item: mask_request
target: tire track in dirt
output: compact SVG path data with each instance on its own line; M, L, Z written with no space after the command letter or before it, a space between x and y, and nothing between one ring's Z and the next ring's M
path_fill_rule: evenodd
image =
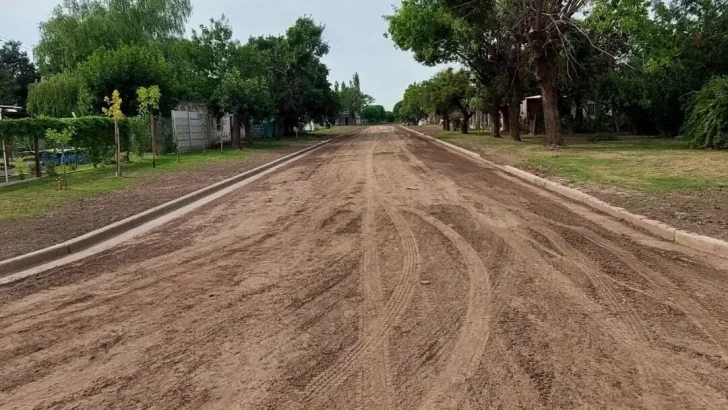
M366 207L363 214L362 233L363 240L362 287L364 297L362 319L360 339L365 339L367 334L372 333L372 328L376 323L376 318L384 315L382 308L384 300L382 279L377 257L376 226L376 214L379 204L376 191L376 183L373 168L373 153L376 143L372 142L372 146L365 160L366 184L365 192L366 200ZM380 342L373 345L363 366L360 379L361 391L360 406L364 408L372 408L393 409L394 390L389 365L390 360L389 353L388 333L385 333Z
M620 296L608 285L603 280L604 276L599 267L585 254L575 248L559 234L548 229L542 228L538 230L553 242L564 255L566 261L587 277L603 300L607 303L607 307L621 319L633 336L617 332L612 328L605 328L615 339L629 345L634 352L639 352L642 357L654 356L654 352L646 349L642 346L654 344L654 340L648 331L649 327L641 319L633 305L621 302ZM704 387L693 380L689 379L668 364L663 364L659 358L645 360L635 357L634 364L641 369L642 383L646 388L646 396L645 405L657 409L669 407L664 401L665 398L658 395L650 394L657 389L651 387L657 380L663 380L684 394L691 395L704 408L711 408L711 403L703 398L703 394L693 394L697 391L704 391ZM685 389L684 384L691 385L691 390ZM578 235L573 229L569 229L570 234Z
M372 324L370 333L363 339L359 341L334 364L315 377L313 381L306 386L303 401L308 407L314 407L326 400L325 393L337 387L351 375L352 368L359 366L362 358L371 350L372 346L380 342L402 316L410 302L414 292L414 285L419 258L419 252L414 235L404 219L382 196L381 186L378 184L373 169L373 158L365 163L372 165L372 173L375 177L374 181L376 190L382 199L380 202L385 212L392 221L402 242L404 255L403 256L404 261L400 277L390 297L385 304L383 310L384 314ZM373 145L368 154L373 157L374 153Z
M491 299L491 285L488 272L479 255L466 240L452 228L441 221L421 211L409 209L409 211L436 229L451 241L463 258L468 269L469 283L466 314L459 335L450 355L445 369L440 373L432 384L427 396L420 407L424 409L452 409L460 407L467 379L472 375L480 363L480 358L489 339Z
M660 303L666 304L675 309L682 311L685 315L714 345L721 355L721 361L728 359L725 349L725 345L718 340L715 333L724 333L721 339L725 339L725 330L716 319L715 315L693 300L691 296L631 253L601 238L590 230L582 229L581 233L584 238L593 244L614 255L632 268L634 272L646 280L652 287L650 292L635 289L629 285L610 276L604 275L607 279L619 285L641 293Z

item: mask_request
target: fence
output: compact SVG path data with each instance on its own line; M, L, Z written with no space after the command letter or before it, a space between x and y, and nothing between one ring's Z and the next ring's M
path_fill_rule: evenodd
M172 111L172 121L173 129L176 131L180 152L185 152L201 150L209 144L209 126L206 124L207 120L205 115L201 113L188 111Z

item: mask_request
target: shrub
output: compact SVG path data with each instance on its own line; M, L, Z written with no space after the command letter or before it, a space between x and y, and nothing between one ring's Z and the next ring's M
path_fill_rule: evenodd
M55 161L46 161L44 165L46 173L49 176L56 176L57 174L56 169L56 165Z
M615 141L619 140L618 139L618 137L614 135L608 134L593 134L595 135L591 135L586 139L590 142Z
M22 161L27 162L31 162L35 161L35 156L33 155L26 155L21 158Z
M151 142L149 134L148 119L139 115L138 117L133 117L127 118L131 140L131 145L133 152L141 158L145 152L151 152Z
M20 180L24 180L27 174L27 170L24 163L20 163L16 168L16 172L18 177Z
M728 76L713 77L703 88L694 95L688 103L687 120L683 127L684 138L691 146L701 148L728 148Z
M114 123L112 119L100 116L89 116L76 118L39 118L5 119L0 122L0 134L10 142L37 138L45 141L47 129L58 131L73 127L75 131L72 139L69 144L70 146L86 148L90 161L95 164L102 162L104 154L114 148ZM121 120L120 127L121 150L127 152L130 148L130 128L127 120Z

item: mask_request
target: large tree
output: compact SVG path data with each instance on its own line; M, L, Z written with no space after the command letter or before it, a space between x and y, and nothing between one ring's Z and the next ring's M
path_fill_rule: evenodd
M387 122L387 113L385 109L382 105L367 105L362 108L361 113L362 120L366 123L372 124L381 123Z
M0 104L26 106L28 90L28 85L34 82L37 78L37 74L35 66L30 60L26 52L21 49L21 43L17 41L6 41L0 49Z
M360 114L363 107L374 102L374 99L370 96L362 92L361 87L359 74L356 72L349 82L342 82L340 86L339 95L339 99L343 110L351 115L355 115Z
M224 111L233 114L232 136L233 144L236 148L241 148L240 125L245 129L246 144L252 145L251 125L253 120L259 121L268 118L273 112L267 73L266 56L250 44L236 48L232 54L232 69L222 75L221 80L214 93L216 104Z
M329 47L323 38L324 27L314 22L311 18L301 17L286 32L284 36L268 36L249 39L249 44L262 52L267 58L269 84L275 119L282 126L284 134L293 134L295 127L304 122L313 121L321 123L332 122L338 113L338 100L328 80L329 70L321 60L329 51Z
M468 68L481 89L488 91L481 94L488 99L487 104L493 117L499 117L498 108L502 105L505 98L510 95L511 112L518 113L520 105L520 62L521 46L512 34L510 22L506 20L503 7L487 1L403 0L401 6L395 10L394 14L387 17L389 24L388 34L399 48L413 52L416 60L430 66L442 63L460 63ZM514 127L514 139L519 139L518 132L519 127ZM438 112L446 118L444 126L447 127L447 112ZM514 121L519 117L514 115Z
M161 41L185 34L185 22L192 12L190 0L64 0L62 4L55 8L50 18L40 24L40 40L33 53L42 75L57 73L74 68L86 60L100 48L111 50L119 48L123 45L138 45Z

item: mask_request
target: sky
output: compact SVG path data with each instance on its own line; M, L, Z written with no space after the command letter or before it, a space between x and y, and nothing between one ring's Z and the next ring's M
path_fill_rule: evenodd
M400 4L398 0L192 0L193 13L188 22L188 30L207 23L210 17L219 18L223 13L228 18L238 39L245 41L251 35L281 34L301 16L309 16L327 27L324 35L330 46L330 53L323 59L330 70L330 82L350 80L355 72L359 72L363 91L375 98L376 102L389 110L400 100L406 87L411 83L428 79L441 68L425 67L414 61L411 53L397 50L391 40L383 37L388 27L382 16L391 12L394 4ZM47 19L56 5L63 0L0 0L0 41L11 39L21 41L24 48L29 51L39 41L38 23Z

